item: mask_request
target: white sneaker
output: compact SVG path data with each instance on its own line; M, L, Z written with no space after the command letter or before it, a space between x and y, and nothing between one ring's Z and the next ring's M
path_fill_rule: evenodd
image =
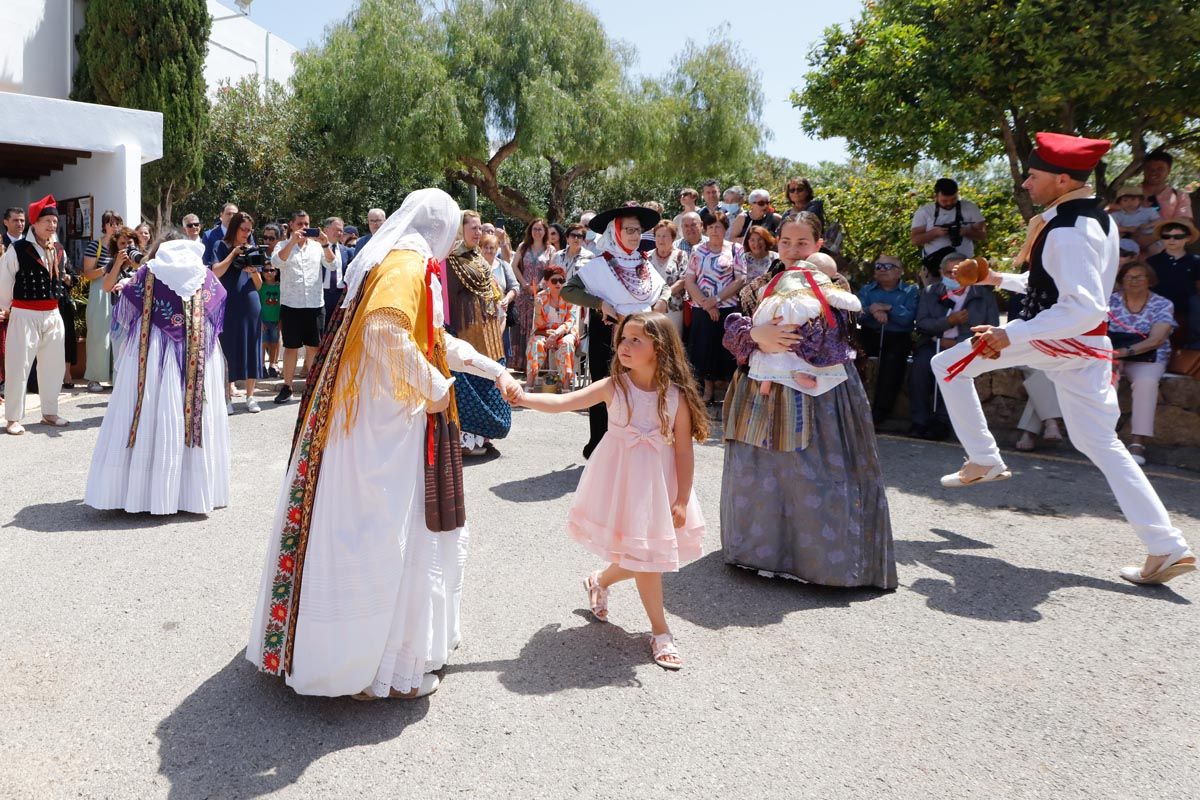
M99 382L95 381L90 381L87 386L87 390L91 393L98 393L103 392L103 386Z
M261 409L258 403L255 399L251 398L247 398L246 403L246 408L247 412L252 413L259 413Z
M231 400L227 400L227 415L232 415L235 413L233 404Z

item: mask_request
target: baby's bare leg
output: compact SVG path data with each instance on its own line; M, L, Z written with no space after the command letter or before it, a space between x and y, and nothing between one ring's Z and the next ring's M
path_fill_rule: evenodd
M818 383L816 378L801 372L797 371L792 373L793 379L798 386L809 389L816 388Z

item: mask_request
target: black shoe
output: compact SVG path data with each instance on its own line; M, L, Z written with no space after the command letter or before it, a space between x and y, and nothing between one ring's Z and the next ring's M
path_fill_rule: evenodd
M582 454L584 459L589 459L597 444L590 442L583 448Z
M274 399L274 404L284 404L292 397L293 391L291 387L285 384L280 390L276 397Z
M278 370L274 366L270 366L267 371L267 376L270 378L278 378L279 374Z

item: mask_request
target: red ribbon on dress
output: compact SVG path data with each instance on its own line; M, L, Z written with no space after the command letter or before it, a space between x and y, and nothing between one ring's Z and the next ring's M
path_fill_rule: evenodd
M434 349L435 334L434 313L434 302L432 284L432 280L434 276L440 277L441 272L439 262L432 258L428 258L425 279L427 306L427 357L432 360ZM435 427L432 420L435 415L427 415L427 464L431 465L435 463L436 452Z
M772 295L777 284L786 272L793 271L801 271L814 295L821 305L822 311L827 323L831 327L836 326L836 321L827 299L816 282L811 270L800 267L789 267L775 275L768 283L763 291L763 298Z

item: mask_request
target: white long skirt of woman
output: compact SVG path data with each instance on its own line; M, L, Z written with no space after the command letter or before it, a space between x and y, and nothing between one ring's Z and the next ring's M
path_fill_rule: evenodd
M229 504L230 454L227 416L223 398L224 361L219 347L213 347L205 363L201 447L185 447L184 383L172 344L156 326L151 328L148 340L146 378L138 433L133 447L126 446L137 400L139 347L135 339L113 349L117 353L116 378L93 455L84 500L86 504L98 509L117 509L163 515L185 512L206 513Z
M466 527L450 532L432 532L425 526L424 477L421 469L426 415L389 397L363 390L352 430L347 434L338 421L331 424L312 510L294 638L292 669L285 682L301 695L340 696L366 692L385 698L391 689L405 693L419 686L424 674L442 668L460 640L459 612L469 533ZM289 497L284 492L276 512L246 657L260 667L280 548L280 537ZM361 377L364 387L380 382L381 363L369 357ZM291 487L298 464L292 463L284 484Z

